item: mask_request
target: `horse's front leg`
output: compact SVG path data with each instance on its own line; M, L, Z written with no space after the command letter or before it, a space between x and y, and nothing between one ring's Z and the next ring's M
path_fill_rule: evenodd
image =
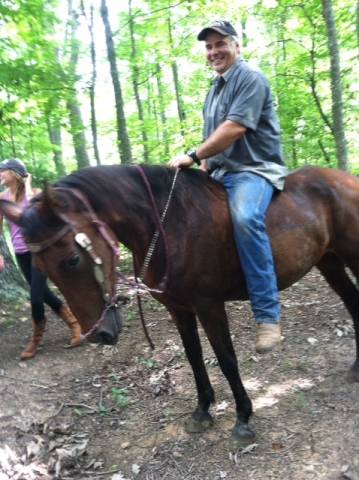
M194 433L200 432L213 425L213 419L209 411L210 404L214 402L214 394L203 359L202 350L198 332L196 318L193 313L169 309L169 311L180 334L188 360L192 368L196 384L198 397L198 406L192 414L192 418L188 421L186 427L189 432Z
M228 320L224 305L217 302L211 302L204 307L203 302L198 312L198 316L207 336L216 355L221 369L227 380L231 388L236 404L237 420L232 432L229 442L230 449L234 450L241 446L249 445L255 439L255 433L249 428L249 420L252 413L252 402L248 396L240 378L237 360L230 334L228 324Z

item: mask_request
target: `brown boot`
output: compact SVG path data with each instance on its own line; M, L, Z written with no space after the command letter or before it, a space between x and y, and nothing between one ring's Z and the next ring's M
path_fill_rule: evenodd
M36 355L39 345L42 339L46 324L47 319L45 317L41 322L36 324L33 319L33 332L32 337L28 346L23 351L20 356L21 360L26 360L32 358Z
M81 330L80 326L79 324L67 305L63 305L60 310L59 315L66 324L70 327L72 334L71 346L74 346L78 344L82 341Z
M259 323L257 325L256 340L255 344L256 352L260 354L267 353L275 349L279 349L281 344L281 330L280 323L273 324L265 323Z

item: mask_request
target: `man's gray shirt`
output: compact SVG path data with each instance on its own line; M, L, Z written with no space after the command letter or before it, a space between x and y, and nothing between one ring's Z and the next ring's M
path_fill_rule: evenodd
M288 170L284 162L280 134L280 129L273 103L268 81L261 70L252 68L242 58L238 58L229 70L215 80L214 86L208 94L204 106L204 139L208 138L224 121L230 120L247 127L247 133L224 151L217 155L206 160L207 169L211 172L218 167L223 175L227 172L252 172L264 177L277 189L282 190Z

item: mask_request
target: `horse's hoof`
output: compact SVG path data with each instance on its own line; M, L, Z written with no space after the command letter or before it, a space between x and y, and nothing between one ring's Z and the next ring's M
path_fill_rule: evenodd
M348 383L358 383L359 381L359 370L353 368L349 370L346 375L345 378Z
M208 418L203 420L199 420L192 417L186 422L186 428L187 432L192 433L200 433L204 431L213 426L214 422L212 418Z
M248 424L238 420L235 426L232 431L231 437L229 439L229 447L230 451L235 451L239 449L239 448L243 448L253 443L255 439L255 433L249 428Z
M253 443L255 439L255 433L251 431L252 435L248 436L240 436L236 434L232 433L229 439L229 451L234 452L241 448L244 448Z

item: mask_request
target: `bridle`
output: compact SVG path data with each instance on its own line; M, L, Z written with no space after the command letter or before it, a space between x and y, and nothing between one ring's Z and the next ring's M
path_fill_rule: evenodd
M66 235L71 231L74 233L74 237L77 244L86 251L91 261L93 271L95 278L101 289L103 299L105 303L105 307L99 319L87 333L82 335L83 338L87 338L95 332L102 322L109 309L114 308L118 308L123 302L123 297L116 294L116 274L117 260L120 250L112 239L108 233L104 223L99 220L89 203L84 196L77 191L55 186L55 190L69 193L78 199L84 204L92 219L92 224L96 226L103 238L110 247L113 254L114 269L113 290L112 294L108 291L105 280L104 267L101 257L96 254L91 241L86 233L79 232L74 223L69 220L64 214L59 215L67 223L61 230L51 237L41 242L26 244L29 251L33 253L38 253L50 247Z

